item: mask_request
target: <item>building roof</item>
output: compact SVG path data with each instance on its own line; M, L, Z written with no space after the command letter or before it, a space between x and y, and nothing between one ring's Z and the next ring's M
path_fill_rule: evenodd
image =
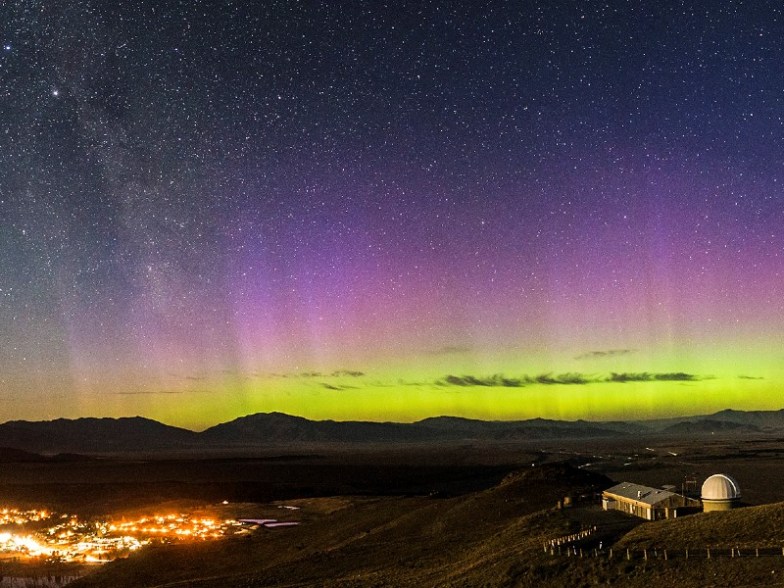
M608 494L636 502L653 506L676 495L669 491L627 482L623 482L604 491L604 494Z
M729 476L724 474L714 474L706 479L702 486L701 493L702 500L714 500L718 501L733 500L739 499L741 495L739 486L735 480Z

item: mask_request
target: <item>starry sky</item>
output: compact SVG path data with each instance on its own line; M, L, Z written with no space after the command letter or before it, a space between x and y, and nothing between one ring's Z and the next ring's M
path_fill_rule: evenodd
M443 413L479 418L651 418L724 409L778 409L784 380L784 16L778 1L600 1L378 2L140 0L52 2L21 0L0 7L0 419L141 415L196 429L247 414L274 410L315 418L410 421Z

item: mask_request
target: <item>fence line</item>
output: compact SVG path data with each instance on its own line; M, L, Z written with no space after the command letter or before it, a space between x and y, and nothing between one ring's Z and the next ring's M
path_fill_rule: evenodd
M591 535L596 528L575 534L554 539L543 544L544 552L552 556L581 557L600 557L612 560L619 560L636 561L684 559L747 558L772 557L779 557L784 558L784 547L717 547L688 548L670 549L658 547L638 549L616 549L610 548L606 550L596 546L590 547L578 545L577 542ZM565 543L560 541L567 537L579 537Z
M594 526L575 533L559 537L546 542L544 545L545 553L550 548L568 545L568 544L577 542L590 537L597 531L597 527Z

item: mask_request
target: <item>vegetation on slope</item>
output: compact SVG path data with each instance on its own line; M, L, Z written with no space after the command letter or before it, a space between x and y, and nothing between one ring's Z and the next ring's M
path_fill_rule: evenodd
M301 526L287 529L261 529L249 537L212 543L158 547L113 563L73 584L73 588L180 586L193 588L248 587L400 588L429 586L458 588L501 587L581 587L624 584L625 588L648 588L653 585L686 587L780 585L784 574L784 557L661 558L625 558L625 549L683 548L713 545L780 546L783 538L784 503L723 513L700 514L675 520L640 524L626 534L625 515L589 509L559 510L553 507L564 495L591 491L601 479L559 464L528 469L509 476L494 488L458 497L315 498L287 503L300 506ZM616 534L606 532L604 550L595 556L581 557L551 554L542 548L546 541L579 530L583 514L597 519Z
M671 549L737 547L742 549L765 548L784 548L784 503L774 504L743 508L724 512L703 513L678 519L666 520L639 526L625 536L617 547L625 549L660 548L667 547Z

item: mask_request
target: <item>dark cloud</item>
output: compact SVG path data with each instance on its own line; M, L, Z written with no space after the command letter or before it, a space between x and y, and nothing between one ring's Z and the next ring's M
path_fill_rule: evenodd
M498 374L486 377L481 377L470 375L449 375L437 381L435 385L444 386L471 387L498 387L517 388L532 385L586 385L596 383L656 382L665 382L672 381L685 382L700 381L710 378L682 372L662 373L651 373L647 372L635 373L613 373L609 376L599 376L574 372L567 372L559 374L547 373L535 376L509 377Z
M342 369L340 370L336 370L330 373L315 372L302 372L291 375L303 378L315 378L338 377L361 377L367 375L364 372L355 370ZM288 377L290 376L285 374L281 377Z
M522 379L508 378L497 374L489 377L462 376L448 375L442 380L437 381L437 385L466 386L503 387L520 387L526 384Z
M643 372L639 373L612 373L606 381L619 383L634 382L669 381L697 381L706 379L706 378L683 372L663 373L654 373Z
M654 380L661 381L695 381L708 379L704 377L699 377L695 375L681 372L675 372L673 373L664 373L654 374Z
M766 379L764 377L754 376L743 375L739 375L737 379L750 380L762 380Z
M449 375L435 383L439 385L466 386L501 387L516 388L536 384L552 385L557 384L587 384L597 380L585 375L576 373L551 374L547 373L533 377L525 376L518 378L507 377L500 374L496 374L488 377L479 377L468 375L457 376Z
M544 384L548 385L557 384L580 385L587 384L598 381L590 376L577 373L566 373L557 375L549 374L541 374L534 379L534 382L538 384Z
M340 391L352 389L356 389L356 386L340 385L335 385L323 382L322 381L321 386L327 390Z
M575 359L595 359L611 357L616 357L631 354L636 351L633 349L610 349L608 350L595 350L584 353L575 357Z

